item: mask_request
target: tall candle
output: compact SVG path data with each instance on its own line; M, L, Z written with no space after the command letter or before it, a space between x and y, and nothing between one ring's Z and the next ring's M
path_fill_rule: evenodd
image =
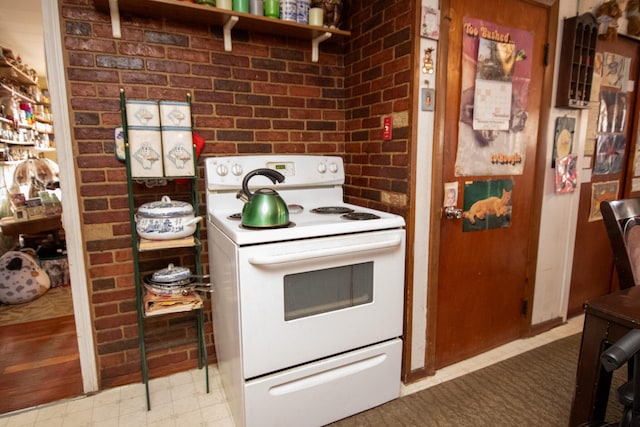
M309 11L309 23L310 25L319 26L323 26L324 10L321 8L311 8Z
M231 10L232 8L232 0L216 0L216 7L223 9Z

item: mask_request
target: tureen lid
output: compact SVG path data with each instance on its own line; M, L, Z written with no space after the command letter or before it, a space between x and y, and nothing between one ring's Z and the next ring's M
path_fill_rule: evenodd
M171 262L168 267L157 271L152 274L152 280L155 282L165 283L169 283L190 278L191 272L188 267L175 266Z
M138 214L147 217L174 217L193 214L194 210L192 205L186 202L178 201L172 201L169 196L164 195L160 201L156 201L143 204L138 209Z

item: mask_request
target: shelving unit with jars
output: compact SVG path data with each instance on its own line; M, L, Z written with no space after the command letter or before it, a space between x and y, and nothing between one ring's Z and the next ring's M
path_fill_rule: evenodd
M16 236L20 233L61 230L60 220L61 208L58 197L48 191L58 181L52 115L46 89L41 89L38 85L38 79L34 71L29 72L4 55L8 51L3 48L3 54L0 58L0 172L0 226L3 235Z
M0 121L2 128L0 141L8 151L4 149L4 160L24 160L20 158L12 159L10 150L11 146L20 146L29 147L30 152L55 152L55 142L53 136L53 119L50 110L50 103L46 91L41 90L37 85L37 81L4 59L0 59Z

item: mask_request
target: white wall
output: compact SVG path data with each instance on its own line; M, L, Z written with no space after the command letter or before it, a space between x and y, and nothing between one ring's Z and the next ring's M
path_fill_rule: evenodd
M546 169L538 255L536 271L536 282L532 315L532 321L534 325L560 317L566 321L572 268L573 253L576 230L580 185L589 185L589 174L579 166L579 186L573 194L555 194L553 189L554 171L550 167ZM576 118L576 132L574 136L573 154L578 154L580 163L585 144L587 124L590 118L589 111L552 108L546 138L546 164L550 165L553 148L555 118L565 116ZM564 18L575 16L578 11L578 0L559 0L559 19L555 63L559 62ZM555 105L555 90L558 74L563 71L556 67L554 78L554 92L550 104Z

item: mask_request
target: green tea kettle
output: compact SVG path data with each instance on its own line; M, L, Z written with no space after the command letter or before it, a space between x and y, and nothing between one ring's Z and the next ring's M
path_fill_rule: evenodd
M252 170L244 178L242 184L242 190L237 193L236 197L244 202L241 218L241 222L243 226L257 228L267 228L284 227L289 225L289 214L287 205L277 192L270 188L261 188L251 193L248 187L248 182L253 176L262 175L270 179L274 184L283 182L285 178L282 174L274 170L266 168Z

